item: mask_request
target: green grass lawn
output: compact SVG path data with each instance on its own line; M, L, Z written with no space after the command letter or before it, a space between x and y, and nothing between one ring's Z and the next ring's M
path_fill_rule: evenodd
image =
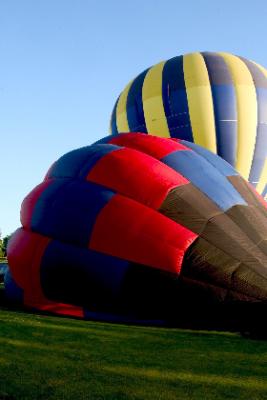
M168 399L199 399L203 400L216 399L231 399L260 400L267 399L267 342L245 339L234 333L210 332L108 324L24 313L1 308L0 313L0 399L115 399Z

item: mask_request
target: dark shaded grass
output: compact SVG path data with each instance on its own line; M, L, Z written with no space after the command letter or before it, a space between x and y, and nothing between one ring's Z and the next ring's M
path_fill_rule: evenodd
M0 313L0 399L117 399L171 399L249 399L258 400L267 399L267 342L245 339L234 333L212 332L119 325L81 321L72 319L36 315L2 309Z

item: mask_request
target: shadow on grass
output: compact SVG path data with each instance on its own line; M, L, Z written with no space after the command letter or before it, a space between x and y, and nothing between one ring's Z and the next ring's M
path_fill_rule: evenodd
M267 303L261 303L238 302L228 303L214 303L198 300L189 302L187 297L187 302L183 302L176 308L170 308L169 312L160 319L155 320L154 326L160 326L172 328L181 328L183 329L240 332L242 336L252 339L261 340L267 340L267 325L265 322L267 311ZM4 292L4 286L0 283L0 307L7 310L32 314L37 314L34 310L26 310L22 306L12 303L6 299ZM117 322L118 324L139 325L144 326L149 325L153 325L153 320L148 323L146 319L126 318L122 317ZM99 319L94 319L94 321L109 322L111 321L100 316ZM38 311L38 315L51 315L49 313ZM63 329L62 326L55 325L53 329ZM60 318L75 319L74 317L63 316Z

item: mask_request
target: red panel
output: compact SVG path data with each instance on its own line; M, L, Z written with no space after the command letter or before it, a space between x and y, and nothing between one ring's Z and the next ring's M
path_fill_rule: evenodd
M125 134L120 134L111 138L109 142L110 143L127 147L141 151L154 157L157 159L160 159L171 153L175 151L182 150L191 150L182 144L167 138L163 138L151 135L140 133L127 133Z
M71 316L83 317L84 313L82 308L66 304L53 302L47 299L44 295L41 287L40 278L40 266L42 257L45 250L51 239L35 233L29 232L21 228L15 233L10 242L8 250L8 260L12 275L17 284L24 290L24 304L28 307L60 314L73 315Z
M46 180L34 188L25 198L22 203L21 209L21 213L20 217L21 219L21 223L25 228L30 229L31 225L31 220L34 208L36 203L38 199L45 190L53 181L54 180Z
M153 208L159 208L169 191L175 187L189 183L189 181L171 168L154 158L134 149L126 148L121 149L107 154L98 161L87 176L87 180L103 185L119 193L136 200Z
M135 262L175 273L179 273L184 255L185 251L198 236L186 228L169 219L156 211L120 195L115 195L107 205L102 210L98 216L94 227L89 245L90 249L98 251Z
M43 311L61 315L66 315L75 317L80 318L84 318L84 312L83 308L75 306L68 304L52 302L44 298L38 303L32 304L24 304L31 308L34 308Z
M21 228L13 234L9 242L7 254L8 258L8 263L13 277L16 282L21 288L25 289L28 285L28 281L29 267L32 261L31 260L32 256L30 251L32 246L36 245L36 234L32 235L28 232Z

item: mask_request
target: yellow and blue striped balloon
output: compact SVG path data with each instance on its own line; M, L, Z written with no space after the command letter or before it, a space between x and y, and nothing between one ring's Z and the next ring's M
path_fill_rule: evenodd
M111 118L111 134L116 135L123 132L142 132L165 137L174 137L194 142L218 154L236 168L243 177L250 181L263 196L267 197L267 70L254 62L228 53L197 52L175 57L166 61L161 62L144 71L128 84L119 97L115 105Z

